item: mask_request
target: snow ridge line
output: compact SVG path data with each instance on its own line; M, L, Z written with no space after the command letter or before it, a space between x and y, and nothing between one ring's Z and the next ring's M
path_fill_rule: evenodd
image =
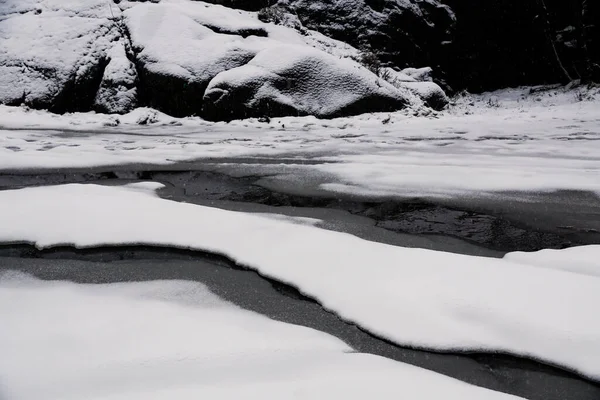
M517 361L521 360L538 364L538 369L552 368L553 373L561 373L567 376L572 376L595 385L600 382L580 373L574 369L539 358L503 351L488 351L484 349L458 349L444 350L396 343L388 338L381 336L358 324L342 317L310 295L304 293L294 284L265 275L256 269L234 260L225 254L199 249L169 245L164 245L137 243L129 243L121 245L111 245L76 246L70 243L63 243L40 248L34 242L20 241L15 242L0 242L0 257L13 257L17 255L21 258L43 258L48 255L53 255L52 259L71 259L86 260L85 256L91 256L98 252L108 251L112 254L121 254L131 251L149 251L160 250L162 254L175 254L193 258L203 258L222 266L236 270L250 272L269 283L277 291L284 296L312 303L318 306L325 312L333 316L343 324L354 327L374 339L392 347L450 356L455 355L471 357L481 355L508 357ZM56 257L56 253L68 252L68 254ZM519 394L505 391L510 394ZM130 259L136 259L135 255ZM489 388L494 390L498 388Z

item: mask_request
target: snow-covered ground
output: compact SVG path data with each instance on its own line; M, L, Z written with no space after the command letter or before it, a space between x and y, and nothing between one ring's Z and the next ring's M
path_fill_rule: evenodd
M197 249L225 255L274 279L294 285L304 293L318 300L324 307L374 333L401 345L440 350L482 350L528 356L570 369L595 380L600 380L600 320L597 316L597 306L600 302L600 276L596 274L585 275L562 268L547 267L532 258L519 261L493 259L398 247L363 240L351 235L320 229L310 225L160 199L153 192L160 184L148 182L118 187L76 184L0 191L0 243L29 242L40 248L62 245L73 245L80 248L108 245L141 244ZM570 268L577 270L587 268L598 259L600 247L587 247L587 258L561 258L573 264L581 261L583 266Z
M600 245L575 247L558 251L558 250L547 249L536 252L514 252L506 255L505 259L516 262L548 268L555 268L585 275L600 276L600 261L598 257L600 254Z
M116 116L88 113L61 116L22 108L0 106L0 169L12 169L103 166L136 163L165 164L205 158L259 157L286 157L287 165L278 168L301 170L303 174L318 176L321 189L358 194L404 196L424 196L479 195L504 191L546 191L566 189L600 192L600 97L597 89L547 90L528 94L529 89L518 89L461 98L447 111L414 117L411 110L389 114L366 114L359 117L321 120L312 117L274 119L267 123L253 119L214 124L197 118L176 119L149 109L138 109L124 116ZM314 165L299 165L306 160L314 161Z
M172 399L299 399L363 399L368 396L384 399L406 398L428 400L446 399L465 400L508 400L516 397L478 388L432 372L372 355L353 353L347 345L333 337L311 329L274 321L260 315L243 310L219 298L201 284L182 281L163 281L101 285L80 285L64 282L42 282L22 274L7 272L0 274L0 354L0 398L13 400Z

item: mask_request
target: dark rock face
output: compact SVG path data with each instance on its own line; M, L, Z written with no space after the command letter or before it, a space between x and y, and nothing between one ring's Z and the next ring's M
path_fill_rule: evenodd
M279 4L284 5L297 14L305 26L368 51L374 52L381 60L384 66L403 68L407 66L433 66L436 81L446 89L460 90L465 89L476 92L514 86L566 82L576 79L600 81L600 30L600 2L596 0L501 0L491 1L469 0L346 0L342 1L324 0L281 0Z
M450 40L454 22L453 12L447 7L436 0L346 0L342 1L326 0L281 0L279 4L284 5L297 14L304 25L308 28L319 31L326 35L348 43L361 49L375 52L384 64L402 68L410 66L431 66L435 68L437 55L441 50L444 41Z
M455 36L451 45L447 46L445 54L439 54L439 62L455 90L465 88L475 92L511 86L564 82L574 79L598 79L600 72L600 51L597 37L600 37L600 3L593 0L505 0L489 1L467 0L444 0L456 14L457 20Z
M226 7L245 10L250 11L257 11L263 8L268 7L272 5L278 1L276 0L206 0L205 2L214 4L218 4L222 5Z

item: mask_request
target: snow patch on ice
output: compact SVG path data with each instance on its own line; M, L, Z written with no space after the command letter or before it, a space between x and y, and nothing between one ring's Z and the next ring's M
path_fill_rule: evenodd
M600 320L595 317L600 298L600 277L502 260L391 246L360 239L354 236L254 215L164 200L146 192L130 188L72 184L59 186L0 191L0 242L33 242L39 249L68 243L80 248L133 243L203 250L226 255L237 262L258 270L261 274L298 287L301 292L319 300L324 307L376 334L403 345L442 350L470 350L493 351L527 356L565 367L596 380L600 380Z
M225 302L200 283L181 281L162 281L92 285L75 284L66 282L43 282L18 273L0 273L0 318L2 322L0 333L0 370L2 395L21 400L55 399L70 400L116 399L139 400L174 398L181 399L263 399L267 398L294 399L298 396L361 399L369 395L382 399L413 398L436 400L441 396L450 400L508 400L516 397L478 388L432 372L371 355L350 353L347 345L329 335L307 328L274 321Z

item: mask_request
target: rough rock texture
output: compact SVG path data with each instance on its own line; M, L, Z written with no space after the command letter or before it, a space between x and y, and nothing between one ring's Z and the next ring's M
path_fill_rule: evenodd
M407 68L401 71L397 71L388 67L380 69L380 75L388 82L398 88L408 90L419 98L428 106L436 110L441 110L448 105L449 100L442 88L432 81L432 69L428 67L420 68Z
M436 66L437 55L441 50L445 41L450 40L455 17L451 10L437 0L282 0L278 3L287 7L296 13L305 26L351 44L358 48L376 53L383 63L402 68L410 66Z
M265 49L246 65L222 73L216 76L207 89L204 100L204 117L215 120L227 120L250 117L297 115L314 115L327 118L376 111L393 111L408 105L410 97L406 90L398 89L379 78L357 63L348 59L340 59L320 51L298 46L282 46Z
M138 78L135 66L128 58L128 52L123 41L119 41L108 51L107 55L109 59L104 72L100 86L96 95L94 105L96 110L100 112L111 113L119 113L128 112L135 108L137 104L137 82Z

